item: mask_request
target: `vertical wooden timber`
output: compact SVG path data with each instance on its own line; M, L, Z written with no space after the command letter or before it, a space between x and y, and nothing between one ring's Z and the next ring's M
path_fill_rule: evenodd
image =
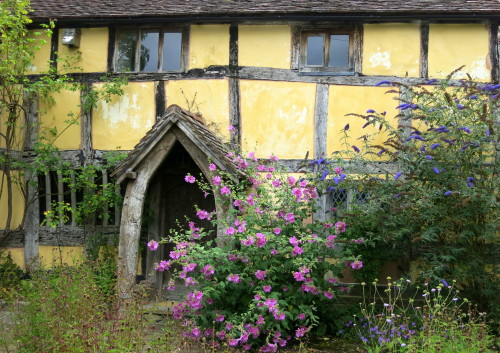
M500 83L500 71L499 67L500 63L500 43L498 35L499 35L499 27L500 23L490 22L490 29L489 46L491 69L491 81L495 83Z
M60 172L57 172L57 196L58 204L60 205L64 203L64 187L62 175ZM63 226L64 224L64 215L63 213L59 213L59 226Z
M109 26L108 33L109 33L108 40L107 62L107 72L109 73L113 73L114 69L114 56L116 37L116 30L114 26Z
M291 26L291 70L298 70L299 68L300 53L301 43L300 26L296 25L292 25L294 26Z
M103 210L102 225L106 227L107 226L109 225L109 204L106 202L103 206ZM108 181L108 173L106 169L105 168L102 172L102 183L101 187L103 188L102 192L104 193L105 192L104 188L107 187Z
M353 65L355 74L361 74L362 72L363 58L363 25L359 24L357 24L356 26L355 24L354 37L354 61Z
M328 113L329 85L327 84L318 84L316 87L315 121L314 130L314 158L316 159L325 158L327 154L327 135ZM324 221L326 216L326 206L327 198L326 194L322 194L317 200L316 204L319 208L315 215L316 220ZM319 166L315 166L315 172L319 172Z
M71 197L71 206L73 210L75 211L77 206L77 201L76 192L73 190L71 190L70 199ZM76 178L75 173L72 169L70 176L71 180L71 184L74 185L76 184ZM71 226L76 226L75 212L73 212L72 216L71 217Z
M156 116L156 120L161 117L165 114L166 106L166 98L164 81L156 81L155 84L155 100Z
M86 165L92 162L92 109L83 108L88 106L87 100L88 94L92 88L90 82L83 85L80 96L81 104L81 119L80 123L81 133L81 148L83 156L83 164Z
M50 61L50 66L56 70L57 70L57 64L58 54L57 56L58 48L59 34L59 30L58 28L54 28L52 32L51 42Z
M240 90L238 77L236 77L238 68L238 24L231 24L230 27L229 64L229 123L233 128L230 133L230 141L233 146L241 146L241 128L240 105Z
M25 175L26 180L26 201L27 205L24 224L25 231L24 244L24 250L25 268L28 270L38 267L39 263L39 226L40 222L39 215L38 188L38 176L27 172ZM34 150L38 137L38 96L34 94L31 95L25 94L26 110L26 114L27 124L24 150Z
M420 77L424 78L428 78L428 57L429 35L429 23L422 23L420 26Z

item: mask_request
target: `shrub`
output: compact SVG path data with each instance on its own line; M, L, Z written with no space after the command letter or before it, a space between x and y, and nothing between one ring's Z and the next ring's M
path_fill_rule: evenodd
M480 305L480 309L494 313L498 308L498 278L495 274L494 260L497 247L499 187L498 164L498 107L500 87L466 81L454 82L431 80L426 85L410 87L385 81L380 83L395 86L407 99L397 107L401 113L392 120L383 112L368 110L366 115L352 115L366 121L365 127L372 126L380 127L378 132L364 135L357 146L346 145L346 151L340 152L337 157L350 160L345 164L346 171L381 161L390 163L377 165L380 172L357 172L358 180L347 179L337 187L358 190L369 196L362 205L355 205L344 215L349 227L345 237L357 238L361 235L367 240L358 250L372 266L391 258L400 257L412 258L415 269L414 274L437 284L441 278L456 278L468 297ZM366 280L378 274L379 269L371 267L371 272L365 272L365 268L355 274L361 279ZM385 138L382 144L374 142L382 133ZM350 132L346 125L345 134Z
M24 275L24 273L20 267L15 264L10 253L5 254L5 250L0 249L0 301L5 300L13 299Z
M16 342L19 352L103 352L136 352L141 351L146 343L146 327L137 301L127 308L117 307L113 295L106 292L108 286L100 287L98 281L103 280L99 274L96 278L95 268L87 262L74 267L59 266L50 271L39 270L33 273L33 279L29 281L24 281L21 293L25 304L19 304L15 318L12 342Z
M401 280L393 282L388 277L389 281L386 289L381 293L378 289L377 282L373 282L373 287L370 292L363 282L363 296L364 300L361 304L361 317L354 321L352 326L368 352L472 352L488 352L493 342L493 336L489 335L486 323L486 314L477 312L469 301L461 296L455 286L455 282L451 285L444 281L435 287L431 287L426 283L423 288L410 289L409 280Z
M273 352L293 339L300 339L315 328L324 334L329 320L325 319L339 291L335 278L346 266L355 270L364 266L359 258L345 255L350 244L341 240L346 227L344 222L319 221L314 216L320 191L324 189L325 179L320 175L309 175L298 179L277 169L275 156L266 161L257 161L251 152L249 162L241 157L230 154L237 166L246 173L247 179L237 183L211 165L213 188L201 182L201 186L207 193L212 192L227 211L228 218L218 223L214 211L198 209L197 216L200 220L212 220L224 236L214 241L204 240L211 235L191 221L186 232L174 232L163 241L175 243L175 249L169 253L169 260L164 260L155 265L158 271L173 269L175 276L194 289L187 297L174 307L174 318L187 320L187 336L197 339L205 339L216 347L223 345L245 350L260 348L264 352ZM187 175L185 181L193 184L196 180L195 176ZM156 250L157 243L152 241L148 244L151 250ZM171 279L168 289L174 289L175 279ZM321 165L324 160L314 162Z

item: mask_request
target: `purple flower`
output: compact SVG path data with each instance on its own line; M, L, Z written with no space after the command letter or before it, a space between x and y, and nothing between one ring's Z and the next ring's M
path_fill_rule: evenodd
M433 159L431 155L427 155L424 157L428 160L432 160Z
M433 170L436 174L440 174L440 170L436 167L434 167Z
M288 213L286 214L285 214L283 218L288 222L286 223L293 223L295 221L295 217L293 213Z
M228 188L230 187L224 186L223 186L220 191L221 194L225 195L229 195L231 192L232 191Z
M359 148L353 145L352 147L355 152L358 153L360 152Z
M185 176L184 180L188 183L194 183L196 181L195 177L192 176L188 174L188 175Z
M395 177L394 175L394 180L398 180L403 173L402 172L397 172L399 173L396 173Z
M333 293L329 291L324 291L324 293L323 293L326 298L328 299L332 299L334 297L334 293Z
M359 260L355 260L355 261L350 264L352 265L350 265L352 269L358 270L362 268L363 267L363 263Z
M325 179L329 173L327 169L323 169L321 176L319 178L320 181L326 180Z
M380 86L384 84L391 85L392 85L392 82L387 80L384 80L379 82L374 86Z
M260 280L264 280L266 278L267 274L267 272L262 270L257 270L255 273L256 278L258 278Z
M153 240L149 241L147 245L150 250L153 251L157 250L159 246L159 243L157 241Z
M437 79L432 79L427 81L426 80L425 84L428 85L432 84L438 81Z
M257 233L255 236L256 242L256 246L260 248L265 247L263 246L267 243L267 239L263 233Z
M214 176L212 179L212 180L215 186L216 185L220 185L222 180L220 176Z
M295 336L298 337L296 338L303 337L308 330L307 327L303 326L299 328L296 331Z
M468 177L466 181L467 185L467 186L472 187L476 186L475 185L475 181L473 177Z
M412 106L413 105L406 103L404 103L399 105L395 108L397 109L406 110L411 108Z
M461 127L457 129L460 130L462 130L467 133L470 134L471 132L471 130L467 127L463 126L465 127Z
M461 104L457 104L457 108L460 110L462 110L466 108L465 106Z
M370 114L371 113L375 113L375 110L371 109L369 109L365 112Z
M264 292L267 293L268 293L272 290L272 286L268 285L266 285L262 287Z
M210 213L204 210L199 210L198 212L197 210L197 215L199 219L205 219L210 220L211 218Z
M238 274L230 274L229 276L228 274L227 280L234 283L239 283L241 280Z
M303 253L303 248L299 247L300 246L295 246L292 251L292 255L295 256L299 255Z
M447 191L443 194L446 196L448 196L452 194L454 192L450 191Z
M346 124L344 127L344 131L350 130L349 129L349 124Z

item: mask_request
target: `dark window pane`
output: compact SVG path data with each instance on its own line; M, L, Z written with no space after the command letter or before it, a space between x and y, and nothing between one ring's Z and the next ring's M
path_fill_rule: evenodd
M307 47L306 66L324 66L324 36L307 36Z
M158 71L158 55L159 31L142 31L141 34L141 39L140 62L140 71L153 72Z
M173 32L169 33L164 33L163 48L163 62L162 71L179 71L181 68L181 59L182 37L182 33L178 32Z
M135 71L135 62L137 35L137 31L124 31L119 33L118 38L118 45L116 61L116 70L122 72L126 72Z
M349 35L331 35L330 38L329 66L330 67L349 67Z

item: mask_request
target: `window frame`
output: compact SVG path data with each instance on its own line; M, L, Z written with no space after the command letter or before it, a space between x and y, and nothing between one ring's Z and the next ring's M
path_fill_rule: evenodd
M301 27L298 31L298 70L300 75L354 75L361 72L361 25L343 25L341 26ZM349 66L335 67L328 67L330 50L330 35L349 35L348 60ZM323 65L307 65L307 38L312 35L324 36Z
M143 26L139 27L121 27L116 29L114 40L113 67L113 71L116 73L176 73L185 72L187 67L188 59L187 57L189 52L188 48L189 28L188 26ZM157 71L146 71L140 70L141 32L150 32L152 31L158 31L159 35L157 50ZM135 31L137 35L134 62L135 60L134 70L128 71L123 71L118 69L119 39L120 34L127 31ZM177 70L163 70L163 50L164 34L166 33L181 33L180 64L180 68Z

